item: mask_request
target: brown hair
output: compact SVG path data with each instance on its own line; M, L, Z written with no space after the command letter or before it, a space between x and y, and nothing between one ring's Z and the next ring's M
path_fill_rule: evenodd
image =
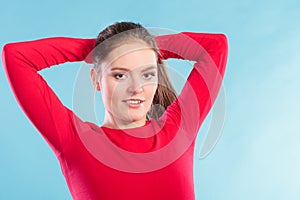
M154 36L149 33L148 30L138 23L128 22L117 22L107 27L99 33L95 44L94 55L94 59L95 67L99 66L98 64L105 60L111 51L120 46L122 43L130 41L143 41L148 45L155 51L157 55L158 75L158 87L154 96L152 104L150 109L147 114L147 118L153 118L157 121L159 119L167 108L177 97L176 92L173 87L169 79L164 62L160 59L159 55L160 55L159 49L156 43Z

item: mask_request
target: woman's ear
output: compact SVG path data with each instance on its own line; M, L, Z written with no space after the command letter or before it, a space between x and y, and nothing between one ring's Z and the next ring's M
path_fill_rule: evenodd
M91 79L93 85L97 91L100 91L100 85L99 81L97 77L98 77L97 74L97 72L93 66L90 71L90 75Z

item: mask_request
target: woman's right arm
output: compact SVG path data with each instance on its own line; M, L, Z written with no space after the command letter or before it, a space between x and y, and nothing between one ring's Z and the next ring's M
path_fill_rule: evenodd
M11 43L7 44L3 47L2 56L3 64L11 87L18 102L25 113L30 120L35 126L46 140L56 154L62 151L63 142L67 141L69 137L72 137L72 128L71 124L72 116L72 111L71 111L63 105L56 95L43 78L38 72L42 69L67 62L83 61L93 48L94 47L95 39L85 39L61 37L55 37L53 38L49 38L23 42Z

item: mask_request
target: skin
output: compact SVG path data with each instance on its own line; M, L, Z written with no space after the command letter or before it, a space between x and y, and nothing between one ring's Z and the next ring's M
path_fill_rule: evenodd
M105 108L105 114L103 126L116 129L122 129L138 127L145 125L147 112L149 111L157 88L157 56L154 50L153 50L143 42L133 42L129 43L126 43L115 49L111 52L106 60L101 63L99 75L93 67L90 72L91 78L96 90L102 92L102 97ZM143 101L142 103L138 105L128 102L129 99L139 99Z

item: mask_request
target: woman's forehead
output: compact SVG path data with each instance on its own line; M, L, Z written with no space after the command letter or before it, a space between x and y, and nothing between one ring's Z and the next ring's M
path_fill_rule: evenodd
M110 54L108 58L108 62L106 62L108 68L113 69L121 68L130 71L136 69L145 70L143 69L151 67L153 68L157 67L157 56L155 51L151 48L150 47L140 43L132 43L128 44L125 44L113 50Z

